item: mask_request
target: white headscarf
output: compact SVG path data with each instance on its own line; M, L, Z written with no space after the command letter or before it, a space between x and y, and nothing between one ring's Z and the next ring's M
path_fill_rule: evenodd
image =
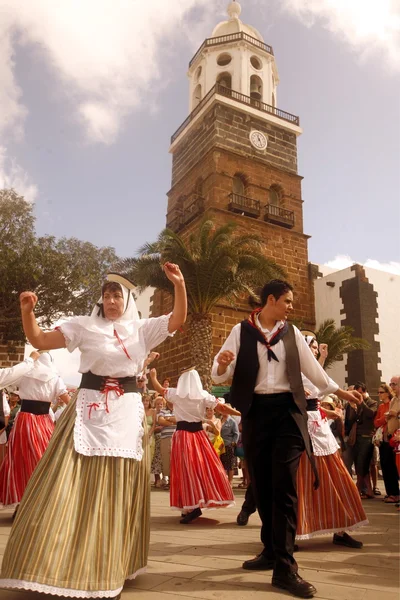
M47 382L59 376L59 375L54 365L52 358L48 352L41 354L39 358L35 360L33 369L28 373L25 377L37 380L44 382Z
M209 393L203 389L200 377L198 373L195 369L191 369L191 370L184 372L178 379L176 395L182 398L199 399L209 397Z
M308 335L306 337L305 335L305 339L308 346L310 346L310 345L316 338L314 336Z
M135 287L129 280L120 275L113 273L109 273L106 278L107 282L113 282L118 283L121 287L124 300L124 311L121 317L113 322L103 316L103 299L101 297L93 309L90 317L81 317L81 323L84 328L89 331L106 334L113 336L115 330L122 339L132 335L140 326L140 319L133 294Z

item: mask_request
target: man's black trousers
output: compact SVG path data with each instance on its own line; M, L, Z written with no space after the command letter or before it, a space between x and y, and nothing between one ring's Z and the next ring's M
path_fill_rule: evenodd
M242 420L242 430L245 455L250 473L251 481L258 511L262 522L262 531L261 538L264 545L263 554L275 561L274 574L286 574L290 572L297 572L297 564L293 557L295 539L297 524L297 491L296 476L301 456L305 448L304 441L297 425L291 413L298 411L290 392L281 394L261 395L255 394L249 413Z

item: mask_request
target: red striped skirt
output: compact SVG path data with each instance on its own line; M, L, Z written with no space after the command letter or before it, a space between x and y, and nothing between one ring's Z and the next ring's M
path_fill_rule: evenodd
M314 477L308 457L303 453L297 475L298 501L298 510L297 539L307 539L319 535L354 529L369 524L361 502L360 495L338 452L325 456L314 456L319 475L320 483L318 490L313 489Z
M25 412L19 412L16 418L9 437L6 455L0 469L0 502L4 505L9 505L20 502L28 482L35 468L45 451L54 430L54 423L49 415L36 415Z
M187 510L193 510L197 508L219 508L234 505L234 498L232 489L220 460L216 452L204 431L190 432L183 430L177 430L174 434L172 440L170 480L170 504L172 509Z

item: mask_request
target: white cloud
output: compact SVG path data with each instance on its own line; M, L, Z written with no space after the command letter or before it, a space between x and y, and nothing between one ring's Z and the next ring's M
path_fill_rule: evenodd
M34 202L38 193L38 189L36 185L31 182L28 175L21 166L17 163L15 158L7 156L7 152L5 147L0 146L0 189L7 188L14 188L18 194L22 195L28 202Z
M386 65L395 70L400 70L400 0L284 0L284 6L286 10L293 14L309 27L320 24L351 46L362 58L366 58L372 54L377 54L382 56Z
M117 136L124 118L137 106L154 102L154 81L171 75L159 71L159 59L169 53L172 44L189 37L202 28L206 35L212 26L216 11L227 0L219 0L216 4L207 0L148 0L144 2L137 0L65 0L59 3L52 0L37 0L30 2L23 0L0 0L0 14L5 15L0 24L0 76L4 74L6 85L0 88L0 115L5 107L9 116L0 120L0 128L21 126L26 111L21 104L21 97L14 73L14 53L17 44L29 45L35 51L35 55L45 59L52 67L55 77L62 83L64 91L76 106L76 116L83 123L90 141L112 143ZM188 23L187 16L196 8L196 19L193 27ZM193 41L197 47L199 39Z
M368 259L363 263L353 260L350 256L346 255L338 255L332 260L323 264L332 269L337 270L341 270L349 267L355 264L361 264L362 266L395 274L400 276L400 262L392 261L387 263L383 263L375 259Z

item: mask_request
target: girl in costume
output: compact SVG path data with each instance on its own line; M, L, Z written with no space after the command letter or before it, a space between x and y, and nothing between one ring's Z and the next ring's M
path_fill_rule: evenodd
M230 485L221 463L215 450L203 429L202 425L207 407L214 408L218 405L219 412L223 413L238 412L224 406L222 399L218 400L203 389L199 375L193 367L182 373L178 381L177 388L163 389L157 379L155 369L151 369L150 375L154 389L163 394L166 399L173 404L177 427L172 439L171 460L170 502L172 509L181 511L182 515L180 523L187 524L202 515L202 508L220 508L234 505L234 496Z
M313 486L314 475L311 469L310 462L303 453L297 475L298 495L298 520L296 540L308 539L318 535L333 533L333 543L354 548L361 548L363 544L347 534L344 530L352 530L368 524L362 505L359 493L342 460L337 442L331 430L327 417L334 419L341 417L334 411L325 410L321 411L319 407L319 390L303 375L303 383L307 398L308 428L320 481L319 489L315 490ZM319 352L321 356L319 361L322 367L328 354L328 347L322 343L319 347L314 335L306 335L306 341L316 360Z
M69 397L64 383L53 366L50 354L46 353L38 356L33 369L19 380L19 394L21 401L21 408L16 418L8 440L7 453L0 470L0 502L6 506L20 502L28 482L36 466L46 450L54 429L54 422L49 413L51 404L60 397L62 401L69 402Z
M23 292L20 298L24 330L31 343L42 349L65 347L72 352L76 347L81 350L80 370L82 377L79 391L69 404L58 423L48 448L28 484L9 538L3 559L0 586L29 590L71 598L119 598L124 582L145 570L149 543L150 455L146 437L146 424L143 405L136 383L136 375L141 373L143 364L151 349L163 341L185 322L186 314L186 295L183 277L177 265L166 263L163 270L175 288L175 300L173 313L157 318L139 319L130 282L116 274L109 275L102 289L102 294L90 317L75 317L61 325L56 331L45 333L38 327L33 311L38 298L31 292Z

